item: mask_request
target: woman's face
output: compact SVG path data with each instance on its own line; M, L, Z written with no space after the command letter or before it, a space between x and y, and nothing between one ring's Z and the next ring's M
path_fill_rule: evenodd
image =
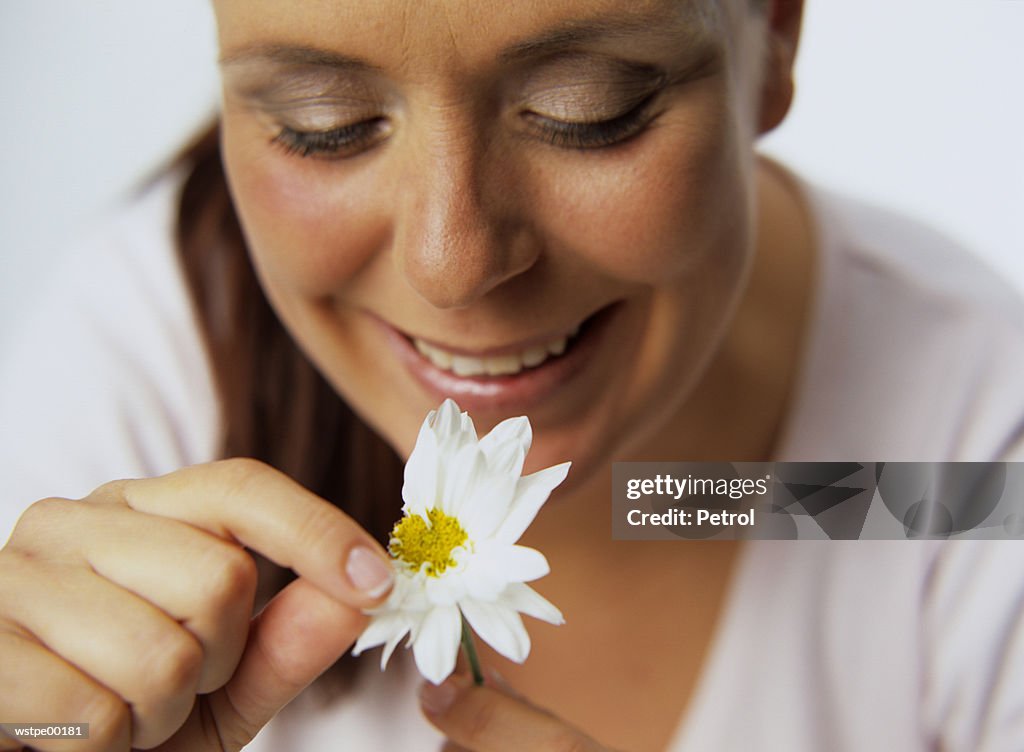
M718 344L743 284L752 250L753 162L751 150L759 115L762 20L740 0L547 0L487 4L474 0L291 0L216 0L225 88L223 132L226 169L254 262L273 306L294 336L345 399L402 453L409 453L423 416L449 395L472 414L481 432L507 416L528 414L535 428L533 468L572 458L584 477L661 428L682 403Z

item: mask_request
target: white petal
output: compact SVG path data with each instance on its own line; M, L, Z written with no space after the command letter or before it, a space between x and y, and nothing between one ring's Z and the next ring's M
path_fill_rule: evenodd
M487 457L489 468L493 471L509 473L516 476L521 474L523 461L532 443L532 430L528 419L524 416L503 420L480 441L480 447Z
M457 606L437 607L427 615L416 635L413 647L415 660L421 674L435 684L440 684L454 670L461 633L461 622L460 613Z
M447 457L440 503L440 507L448 515L459 516L461 508L473 495L486 474L486 460L474 443L464 445L453 457Z
M511 583L501 595L502 602L522 613L552 624L559 625L564 623L564 619L559 609L552 604L529 586L521 583Z
M486 471L478 478L472 493L459 507L459 516L460 522L473 541L491 537L508 516L512 507L518 479L514 476L503 474L496 474Z
M462 415L457 404L452 399L446 399L438 409L428 415L428 419L441 447L445 447L450 440L458 441L463 428Z
M399 634L395 634L385 645L381 655L380 663L380 667L382 671L386 669L388 663L394 651L401 639L403 635Z
M462 441L477 443L477 433L472 419L467 412L461 413L460 432Z
M393 640L397 643L409 630L409 619L403 614L399 612L383 613L373 617L358 639L352 650L352 655L357 656L366 650Z
M462 611L473 630L486 642L502 655L518 663L522 663L530 652L530 639L519 615L512 609L500 604L486 603L468 600L461 604Z
M524 582L534 580L547 575L550 570L548 563L543 554L534 549L517 545L506 545L492 540L480 542L477 548L477 557L481 559L491 559L490 565L500 568L508 582Z
M468 444L477 445L477 436L474 424L468 413L460 412L457 403L447 398L436 413L431 413L437 417L432 419L432 425L438 440L439 447L443 454L453 454Z
M466 569L461 578L466 592L472 598L483 601L496 601L510 583L506 574L503 570L499 558L485 555L475 555L467 565Z
M424 622L430 611L421 613L419 618L414 621L409 632L409 638L406 647L408 648L413 646L423 626Z
M396 576L393 588L385 603L375 609L368 610L366 613L374 616L391 612L402 612L408 614L426 610L429 606L424 596L422 584L416 575L411 573L402 566L393 561Z
M553 490L565 479L571 463L567 462L537 472L521 478L518 483L515 497L508 515L495 534L494 538L507 543L513 543L521 537Z
M392 654L406 632L404 631L394 635L385 645L381 657L381 670L384 670ZM422 613L416 621L410 619L409 625L411 630L417 622L422 619ZM418 626L415 628L418 630Z
M438 487L439 452L436 438L425 422L421 429L415 446L405 466L402 495L405 506L404 510L408 515L419 514L425 517L426 511L435 505Z
M466 588L461 573L449 570L439 577L425 577L423 587L426 598L431 607L453 605L466 595Z

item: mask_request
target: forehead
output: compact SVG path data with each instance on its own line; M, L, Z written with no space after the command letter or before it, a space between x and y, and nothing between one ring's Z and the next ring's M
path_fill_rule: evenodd
M228 58L262 46L300 46L332 52L392 67L414 68L425 63L490 64L496 57L543 51L543 46L628 42L632 39L645 39L648 43L685 44L688 38L704 41L724 33L723 0L524 0L493 2L478 0L371 0L215 0L222 57Z

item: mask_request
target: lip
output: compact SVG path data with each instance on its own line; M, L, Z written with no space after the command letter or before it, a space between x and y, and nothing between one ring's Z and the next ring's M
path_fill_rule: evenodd
M580 373L593 356L618 305L613 304L598 311L585 320L564 354L547 360L539 366L512 375L463 377L437 367L415 349L410 337L380 318L372 317L383 330L389 347L417 383L438 403L448 397L455 399L463 409L478 413L522 413L548 399ZM480 357L518 352L534 343L546 341L542 338L535 338L520 344L482 350L469 350L439 345L450 352Z

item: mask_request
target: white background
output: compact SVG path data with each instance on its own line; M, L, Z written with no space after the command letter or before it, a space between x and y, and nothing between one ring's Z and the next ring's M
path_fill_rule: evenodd
M796 106L787 122L764 146L816 180L914 214L970 245L1024 289L1024 0L808 0ZM216 107L215 34L207 0L0 0L0 331L0 347L58 256L106 209L115 205L135 182L157 168Z

